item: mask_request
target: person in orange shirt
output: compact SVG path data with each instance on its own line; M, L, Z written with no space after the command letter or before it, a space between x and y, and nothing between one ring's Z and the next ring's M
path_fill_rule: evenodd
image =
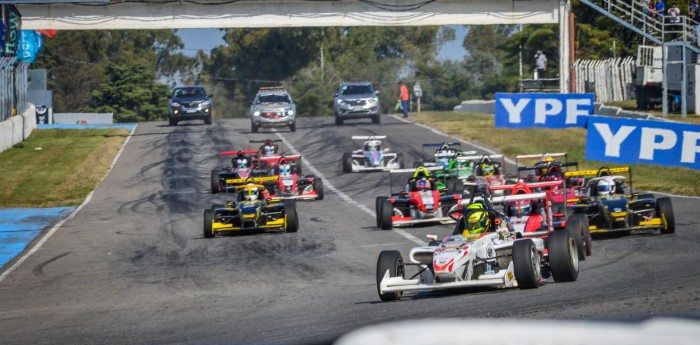
M406 118L408 117L409 97L409 92L407 87L401 80L397 83L401 86L399 87L400 95L400 99L403 110L403 117Z

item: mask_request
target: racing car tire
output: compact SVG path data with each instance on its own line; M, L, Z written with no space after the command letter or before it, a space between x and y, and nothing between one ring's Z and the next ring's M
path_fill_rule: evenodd
M219 187L218 170L212 170L211 173L211 193L213 194L217 194L220 192Z
M656 199L656 204L657 212L659 217L665 218L666 223L666 227L660 231L663 234L671 234L675 232L675 218L670 198L666 197Z
M392 216L393 214L393 205L391 201L387 199L382 202L380 209L380 217L381 217L380 221L382 230L392 230L393 226Z
M169 121L169 126L177 126L177 121L173 120L175 119L170 118Z
M548 251L550 267L553 278L555 282L571 282L577 280L579 269L579 256L577 252L577 247L573 238L568 231L557 230L550 233L548 237Z
M352 155L349 153L344 153L343 156L343 162L342 160L343 166L343 172L347 173L351 173L352 171Z
M379 229L382 225L381 220L381 209L385 200L388 200L389 198L385 196L377 196L376 199L375 206L376 224Z
M203 221L203 234L204 238L210 238L214 237L213 228L213 221L215 213L216 212L212 209L206 209L204 210Z
M520 289L526 289L539 288L541 279L540 259L535 246L531 240L527 239L525 240L518 240L513 243L512 254L512 258L514 266L514 272L516 280Z
M405 161L402 153L397 153L397 154L396 158L399 166L399 169L404 169L405 167Z
M315 178L313 183L313 187L317 194L317 200L323 200L324 198L324 188L322 180L319 178Z
M381 123L380 116L381 115L376 115L372 116L372 123L375 124L379 124Z
M251 132L254 133L258 133L258 126L257 126L253 123L251 121Z
M289 126L291 132L296 132L296 123L294 123Z
M210 114L208 117L204 119L204 123L207 125L211 125L212 123L212 118Z
M297 233L299 224L298 221L298 216L296 208L296 203L292 202L285 202L284 205L285 215L286 219L285 224L285 228L286 232L291 233Z
M335 118L335 124L341 126L343 125L343 119L336 115Z
M588 222L585 214L572 214L567 220L565 229L570 233L573 238L576 245L579 258L579 260L585 260L586 256L585 252L586 248L584 229L585 224L587 229Z
M405 268L403 259L401 254L399 251L391 250L386 250L381 252L378 258L376 275L377 289L379 296L382 301L391 301L400 300L402 296L402 292L401 291L385 293L381 293L380 288L382 280L387 270L389 270L390 277L405 277Z

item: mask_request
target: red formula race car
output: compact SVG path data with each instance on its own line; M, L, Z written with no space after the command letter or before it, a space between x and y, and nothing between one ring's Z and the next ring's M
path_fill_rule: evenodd
M544 154L538 154L520 155L516 156L516 165L518 165L518 171L519 179L528 182L562 181L566 178L565 173L569 171L578 171L578 162L568 162L567 153L546 153ZM583 184L583 179L570 179L563 185L556 185L552 187L542 187L542 189L551 192L550 199L549 199L556 213L562 213L566 205L572 205L579 198ZM522 162L528 161L537 160L533 165L529 166L528 165L520 166ZM563 157L564 161L556 160L560 157Z
M577 245L579 260L583 260L592 253L592 238L588 226L588 222L579 215L567 214L563 211L552 211L553 201L562 195L557 192L562 190L563 180L527 183L519 182L514 185L490 187L493 189L505 190L508 196L493 198L493 203L500 203L504 205L503 213L507 216L517 232L524 236L537 236L545 238L551 231L565 229L570 233Z
M422 223L450 223L454 221L447 216L448 212L457 208L462 198L462 194L446 194L438 188L437 180L430 173L431 168L419 167L415 169L398 169L390 171L390 176L413 172L402 191L396 193L392 191L390 197L380 196L376 198L376 208L377 226L384 230L389 230L395 227L412 225ZM433 167L439 169L443 168Z
M300 170L300 165L296 165L301 162L300 155L298 159L294 159L286 157L281 157L273 168L273 172L277 178L273 186L268 186L275 198L286 199L317 200L323 200L324 196L323 180L312 175L302 176Z
M227 191L226 180L233 179L243 179L251 177L257 177L262 175L266 172L257 170L253 167L252 162L258 150L245 150L241 151L225 151L220 153L220 164L221 168L211 170L211 193L214 194ZM233 157L231 160L230 166L223 162L229 158L227 157Z

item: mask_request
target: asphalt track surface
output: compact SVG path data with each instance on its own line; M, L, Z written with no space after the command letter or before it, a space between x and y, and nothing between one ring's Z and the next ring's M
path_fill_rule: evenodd
M581 264L579 280L573 283L548 283L536 290L468 289L450 292L409 294L399 302L379 302L375 282L376 259L381 250L397 249L405 254L429 233L444 236L452 231L449 225L407 228L404 232L376 230L373 216L375 196L388 194L388 173L341 173L340 156L353 148L350 135L387 134L391 150L403 152L408 166L418 157L421 143L451 140L431 130L385 115L380 126L363 121L335 127L332 117L300 119L296 132L250 134L248 119L218 120L211 127L194 123L168 127L164 122L140 124L110 174L95 191L91 201L0 283L0 331L2 344L318 344L332 342L337 336L363 326L398 320L443 317L494 317L580 319L643 317L663 314L696 313L700 310L700 238L698 234L698 199L673 198L677 229L674 235L644 235L594 240L593 255ZM218 151L245 148L249 139L282 138L305 157L304 173L319 172L326 180L326 200L297 203L301 226L297 234L258 234L202 238L202 211L224 197L208 193L210 170L218 165Z

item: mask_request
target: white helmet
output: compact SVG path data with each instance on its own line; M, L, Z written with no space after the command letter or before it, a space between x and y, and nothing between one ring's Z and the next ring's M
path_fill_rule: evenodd
M282 175L286 175L291 173L291 169L290 164L280 164L279 167L279 174Z
M264 154L274 154L275 152L275 147L272 145L265 145L263 149L264 150Z
M597 185L596 188L597 193L599 196L606 197L612 195L615 191L615 187L614 183L608 180L600 180Z
M252 188L248 190L245 191L244 198L245 200L249 200L252 201L257 200L258 196L258 188L256 187L257 188Z
M247 166L247 159L245 158L240 158L236 160L236 167L241 168L242 168Z

